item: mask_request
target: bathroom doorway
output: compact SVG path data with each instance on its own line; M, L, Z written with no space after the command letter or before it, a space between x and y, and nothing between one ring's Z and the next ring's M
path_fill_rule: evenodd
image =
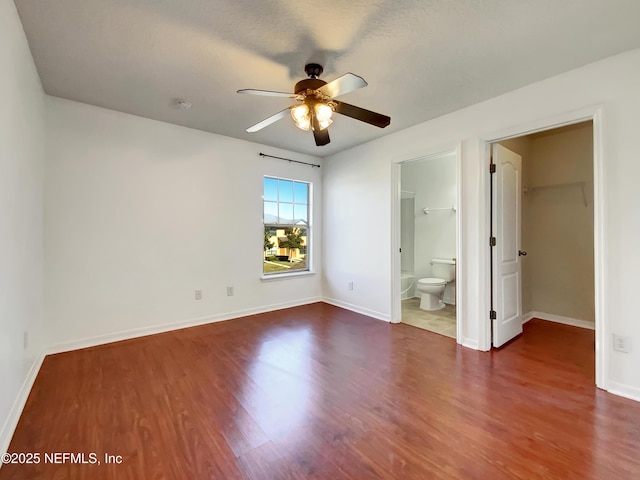
M495 142L491 145L492 153L492 239L491 243L492 283L492 345L498 348L527 330L522 325L530 320L554 322L591 330L596 328L594 181L594 129L592 119Z
M399 163L399 225L400 281L399 289L401 322L457 340L457 313L456 276L458 256L458 150L451 150L446 152Z

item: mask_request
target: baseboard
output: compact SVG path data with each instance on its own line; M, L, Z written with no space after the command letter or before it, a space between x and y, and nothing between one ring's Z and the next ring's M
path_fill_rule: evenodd
M609 387L607 391L612 394L624 397L635 401L640 402L640 388L618 383L611 381L609 383Z
M536 311L531 311L523 316L523 323L527 322L534 318L568 325L592 330L595 330L595 323L579 319L552 314Z
M41 366L44 360L45 354L41 353L35 357L30 369L11 408L8 416L0 432L0 455L6 453L8 449L15 430L31 390Z
M238 318L263 313L314 303L322 301L322 297L312 297L304 299L265 306L241 310L163 324L126 330L63 342L51 345L47 350L47 354L53 354L101 345L160 333Z
M388 322L392 321L389 314L385 314L356 305L352 304L339 300L328 298L323 298L322 301L329 304L342 308L380 320Z
M460 345L464 347L476 350L480 350L479 347L479 343L477 340L466 338L468 337L461 337Z

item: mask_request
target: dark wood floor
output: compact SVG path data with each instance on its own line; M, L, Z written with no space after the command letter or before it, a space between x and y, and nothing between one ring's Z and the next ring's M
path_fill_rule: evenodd
M485 354L457 346L453 340L403 324L391 325L320 303L46 357L11 443L10 452L63 452L96 453L102 464L66 464L6 465L0 469L0 480L17 479L376 479L640 479L640 404L597 390L594 386L594 337L591 331L535 320L526 323L524 335L501 350ZM104 453L122 456L122 464L104 464Z

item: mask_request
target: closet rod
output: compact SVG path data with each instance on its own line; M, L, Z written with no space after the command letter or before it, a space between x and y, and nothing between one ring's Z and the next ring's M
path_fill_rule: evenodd
M286 158L271 155L260 152L259 155L263 157L267 157L271 158L278 159L290 162L307 165L314 167L320 168L322 166L318 164L314 164Z

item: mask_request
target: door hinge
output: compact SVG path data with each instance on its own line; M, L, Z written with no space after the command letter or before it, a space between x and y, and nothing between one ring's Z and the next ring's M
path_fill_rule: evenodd
M490 172L491 174L496 173L496 164L492 163L490 165Z
M493 320L497 319L497 314L495 310L491 310L490 313L490 319Z
M494 236L490 237L490 246L492 247L496 246L497 242L496 237L492 237Z

